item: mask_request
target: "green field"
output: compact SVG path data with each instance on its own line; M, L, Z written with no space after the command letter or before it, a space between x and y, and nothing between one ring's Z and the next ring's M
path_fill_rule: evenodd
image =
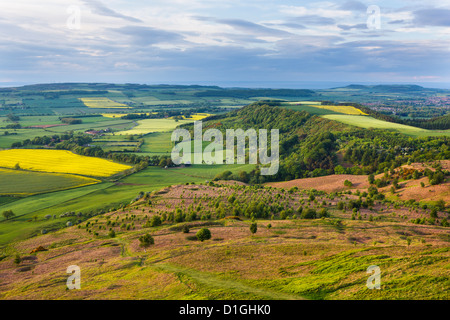
M406 125L389 122L376 119L368 116L346 115L329 114L322 117L332 120L338 121L346 124L355 126L363 128L377 128L382 129L395 130L407 135L418 137L425 136L450 136L450 130L435 131L423 129Z
M141 148L141 151L147 153L152 153L161 154L169 152L170 153L172 149L173 145L171 138L172 132L155 132L146 135L143 137L144 143Z
M0 220L0 246L17 239L23 239L35 234L44 228L56 223L61 227L68 218L53 220L43 220L44 216L49 214L58 216L63 213L72 211L85 213L95 210L102 209L106 206L113 207L121 203L129 203L140 191L147 192L160 189L169 185L182 184L189 182L202 183L213 178L218 174L226 170L237 172L244 170L250 171L255 165L234 165L196 165L184 168L163 169L158 167L151 167L122 179L116 183L101 183L69 190L60 191L31 196L9 203L0 204L0 212L11 209L16 215L16 219L8 221ZM39 221L27 222L33 216L37 216Z
M61 174L45 173L25 171L2 169L0 167L0 195L27 195L50 192L68 189L91 184L95 184L101 181L95 179L69 174Z
M164 132L169 131L174 129L179 125L192 122L192 120L181 120L177 121L170 119L146 119L142 120L137 120L138 125L129 130L126 130L115 133L121 135L139 135L151 133L156 132Z

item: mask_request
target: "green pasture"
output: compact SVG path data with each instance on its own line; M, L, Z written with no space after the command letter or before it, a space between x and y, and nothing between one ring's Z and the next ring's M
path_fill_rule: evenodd
M429 130L406 125L389 122L376 119L369 116L347 115L329 114L322 117L332 120L338 121L346 124L355 126L363 128L374 128L392 130L398 131L404 134L416 137L427 136L450 136L450 130Z
M142 120L138 120L136 124L139 124L131 129L118 132L115 134L122 135L139 135L146 134L154 132L161 132L170 131L174 129L179 125L192 122L192 120L181 120L177 121L172 119L146 119Z
M35 172L18 170L0 169L0 195L27 195L50 192L60 190L64 190L84 185L98 183L98 181L94 179L70 174L59 174Z

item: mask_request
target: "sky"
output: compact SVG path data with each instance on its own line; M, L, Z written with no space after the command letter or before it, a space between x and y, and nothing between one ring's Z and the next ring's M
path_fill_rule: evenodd
M330 1L248 0L188 0L108 0L0 0L0 86L23 83L82 82L136 83L225 84L243 85L248 84L295 83L341 82L358 83L424 83L435 84L450 83L450 0Z

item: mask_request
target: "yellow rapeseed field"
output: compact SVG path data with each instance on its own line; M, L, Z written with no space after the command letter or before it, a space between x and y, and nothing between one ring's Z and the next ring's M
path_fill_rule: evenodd
M194 113L196 114L192 114L190 118L186 118L185 116L181 116L186 120L192 120L196 121L201 120L212 115L213 114L203 113ZM174 119L174 117L169 117L169 119Z
M352 106L344 106L324 105L314 105L314 107L319 108L325 109L341 113L351 115L367 115L367 114L356 108Z
M98 98L80 98L80 99L87 107L92 108L109 108L113 109L115 108L119 109L130 108L132 107L127 106L127 105L110 100L109 98L100 97Z
M66 173L97 177L107 177L117 173L131 168L130 166L116 163L108 160L92 157L83 156L75 154L69 151L63 150L33 149L13 149L9 150L0 151L0 167L9 168L14 168L18 164L21 169L41 172Z

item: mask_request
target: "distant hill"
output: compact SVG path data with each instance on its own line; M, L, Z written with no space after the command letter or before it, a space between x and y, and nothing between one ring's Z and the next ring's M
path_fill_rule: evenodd
M370 93L414 93L418 94L428 92L446 92L449 90L430 88L426 88L418 85L410 84L394 84L384 85L386 84L378 85L366 85L352 84L347 86L341 87L335 87L330 90L343 90L343 89L364 91Z

